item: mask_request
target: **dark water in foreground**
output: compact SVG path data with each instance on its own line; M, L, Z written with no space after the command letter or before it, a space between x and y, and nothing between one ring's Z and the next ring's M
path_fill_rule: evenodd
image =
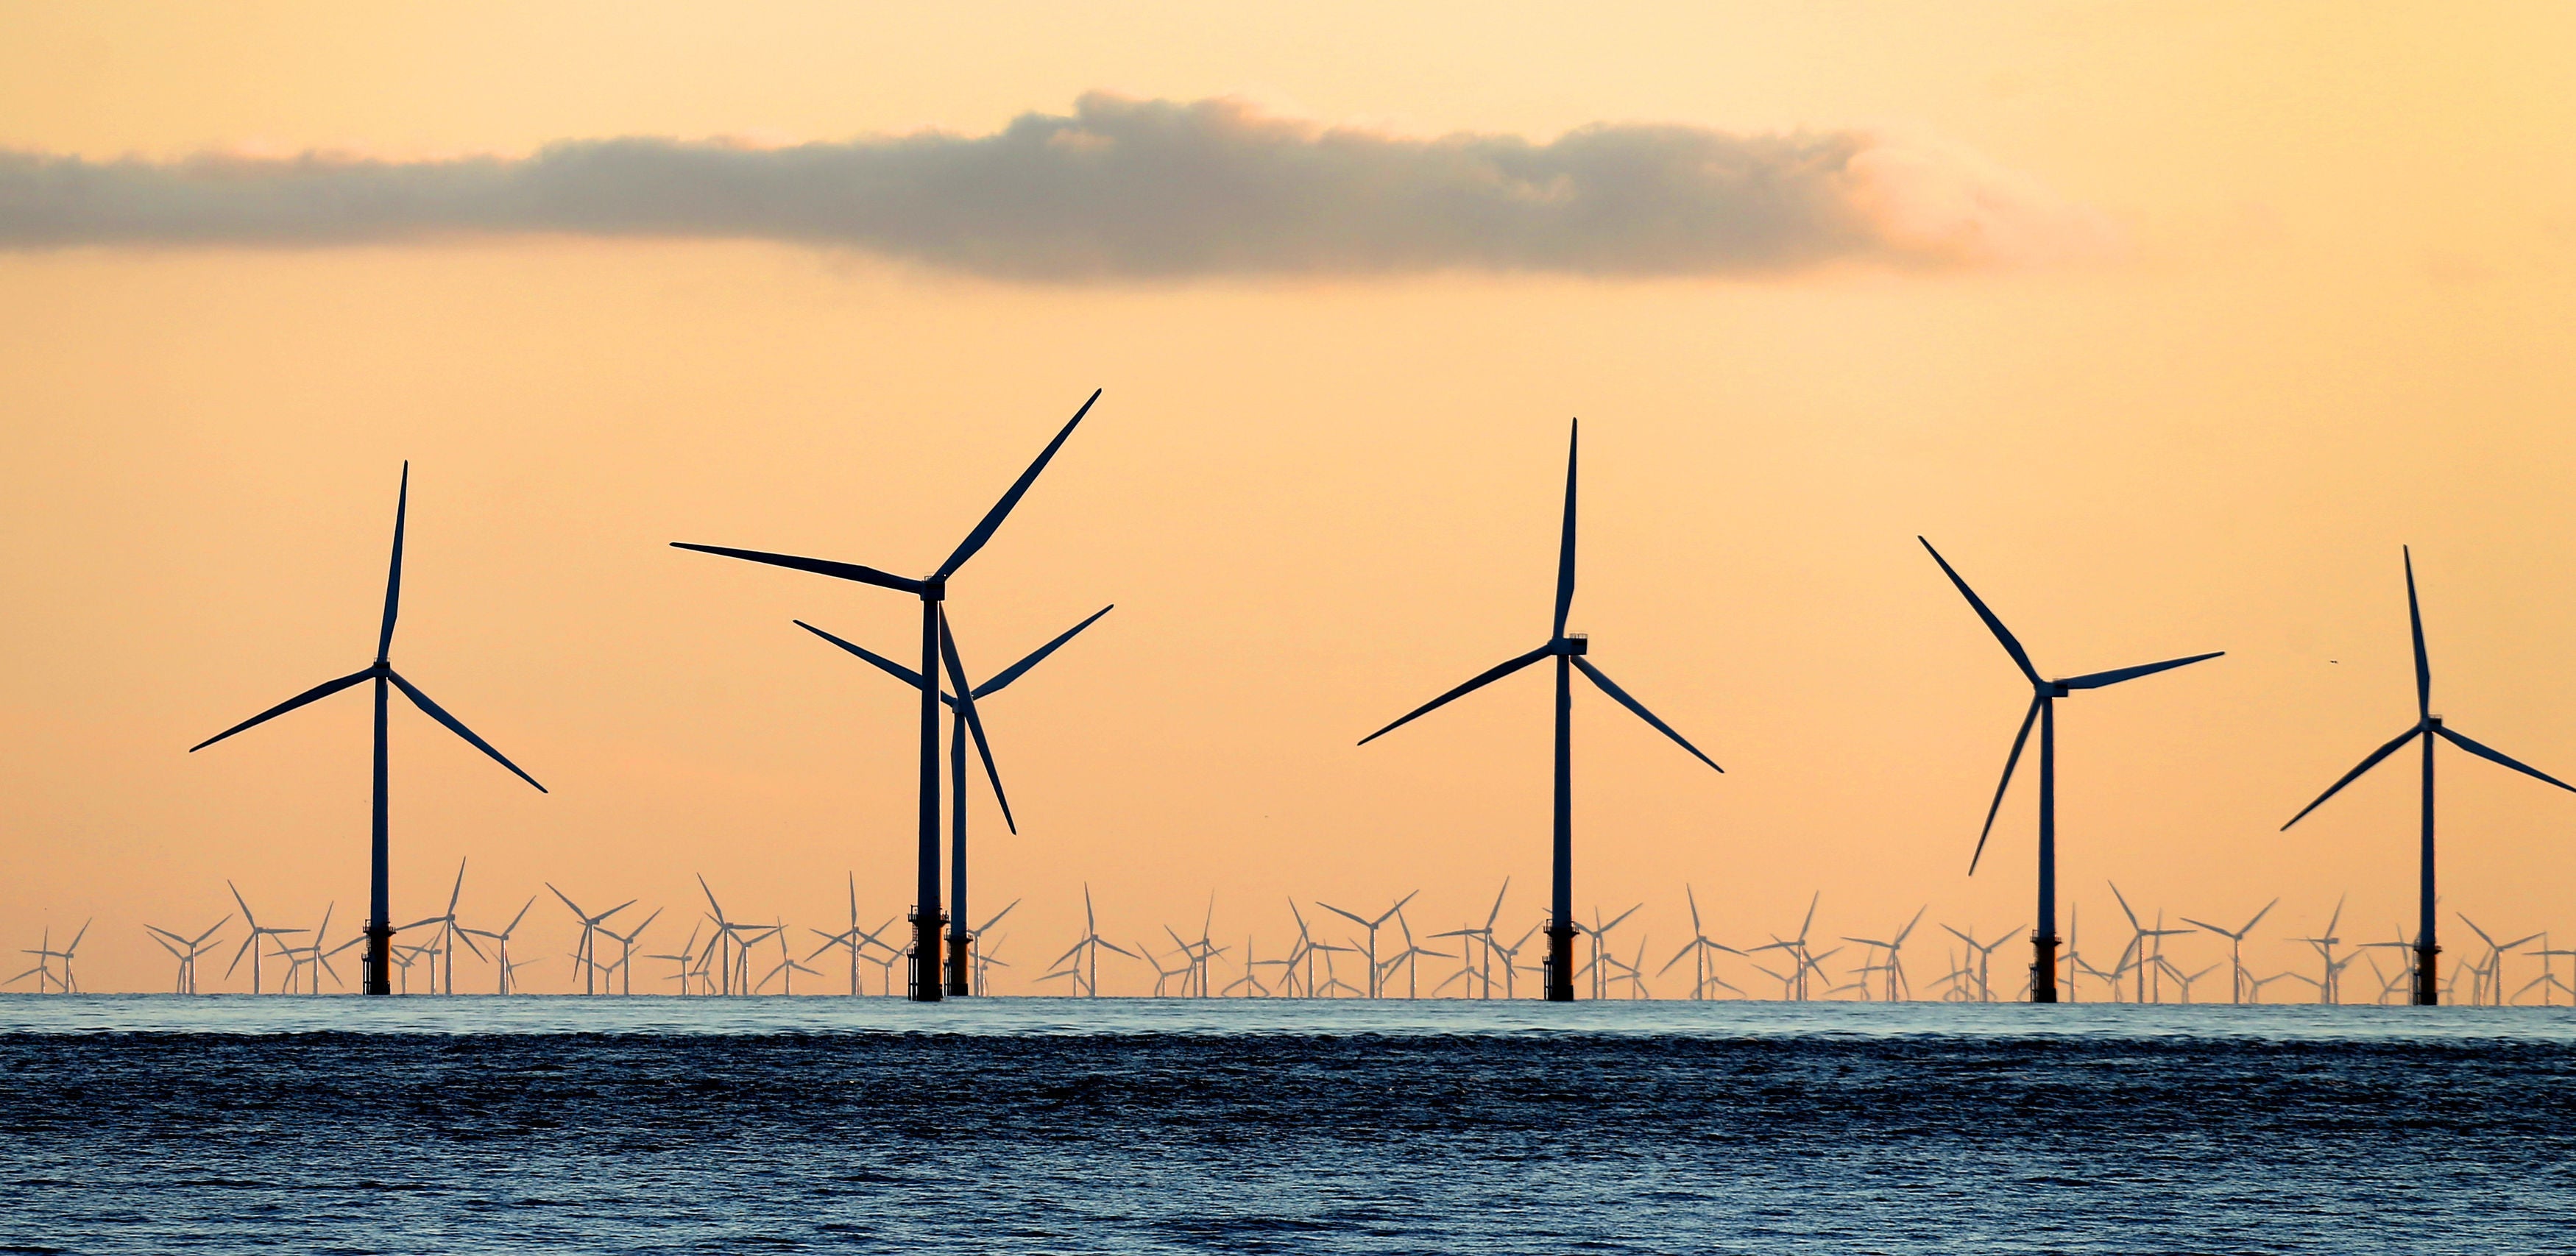
M2566 1009L2183 1008L1674 1004L1588 1006L1011 1000L923 1009L880 1000L219 999L0 997L0 1250L593 1251L1939 1251L2576 1251L2576 1021Z

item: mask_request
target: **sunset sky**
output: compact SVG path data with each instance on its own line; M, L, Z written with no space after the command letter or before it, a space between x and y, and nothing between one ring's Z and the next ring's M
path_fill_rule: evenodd
M841 929L851 871L868 928L908 905L914 818L911 695L788 621L902 653L919 612L896 593L671 551L678 539L816 554L919 575L935 566L1094 387L1102 401L950 597L962 648L989 672L1109 602L1118 609L986 709L1021 834L976 794L975 916L1024 900L997 934L1017 992L1079 933L1084 883L1122 945L1213 916L1219 942L1285 948L1288 898L1374 912L1414 888L1418 932L1478 921L1508 875L1507 935L1536 922L1547 892L1548 683L1536 668L1361 749L1369 730L1546 637L1568 419L1583 420L1581 581L1572 618L1600 665L1726 767L1714 775L1588 688L1575 701L1577 907L1638 913L1651 971L1688 938L1687 883L1719 942L1766 942L1822 891L1816 936L1883 935L1928 903L1908 969L1931 989L1951 924L1987 935L2030 925L2034 795L2018 782L1980 872L1965 867L2028 690L1913 538L1926 534L2057 675L2223 648L2226 658L2062 704L2060 876L2088 958L2116 957L2112 880L2143 910L2236 923L2279 896L2248 957L2277 972L2346 893L2349 942L2412 929L2415 769L2394 761L2285 835L2279 825L2412 716L2400 544L2414 546L2440 711L2460 730L2553 773L2576 773L2576 11L2563 5L2113 4L2003 5L655 5L0 5L0 642L0 949L95 923L79 964L90 989L167 989L145 922L196 932L231 910L230 877L269 924L355 926L365 914L369 703L354 691L192 756L188 745L370 658L401 461L413 467L400 669L552 790L540 796L411 710L393 716L394 920L434 915L466 857L465 923L495 929L548 880L584 902L664 907L651 950L687 937L703 873L738 918ZM2576 945L2576 796L2445 751L2441 794L2446 962L2472 953L2459 918ZM513 944L531 989L564 989L575 928L548 895ZM1103 965L1104 989L1141 993L1150 971ZM2196 938L2172 947L2193 971L2226 955Z

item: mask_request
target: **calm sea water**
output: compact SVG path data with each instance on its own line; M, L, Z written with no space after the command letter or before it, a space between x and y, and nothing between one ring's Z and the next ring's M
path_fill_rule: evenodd
M1703 1252L2576 1252L2576 1011L2543 1009L1614 1003L1592 1005L1003 999L922 1007L881 999L0 998L0 1251L1032 1251Z

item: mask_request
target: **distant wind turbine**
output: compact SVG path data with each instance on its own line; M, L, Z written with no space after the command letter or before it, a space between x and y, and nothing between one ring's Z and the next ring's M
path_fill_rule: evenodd
M2213 933L2229 938L2231 942L2231 1002L2243 1003L2247 996L2247 985L2252 975L2242 964L2241 949L2246 937L2259 922L2280 900L2276 897L2240 928L2232 931L2223 927L2185 917L2186 922Z
M509 942L519 924L533 904L533 895L514 917L510 924L498 931L464 929L460 932L492 940L496 943L498 979L497 994L508 995L513 992L513 965L509 958Z
M192 753L283 714L366 681L374 681L373 789L370 894L365 992L371 995L391 995L390 940L394 932L389 915L389 768L387 732L390 689L397 688L423 712L543 793L543 786L390 667L389 654L396 624L401 579L408 476L408 462L404 464L377 658L363 670L319 685L189 748Z
M988 542L1100 396L1097 389L1028 468L940 566L925 578L913 579L857 564L734 548L674 542L677 548L799 570L916 595L922 603L921 666L912 674L926 679L920 685L918 875L909 994L915 1001L938 1001L944 997L941 960L940 769L938 739L941 704L939 687L926 681L945 670L959 699L959 710L990 768L990 752L956 646L945 624L944 606L947 581Z
M1367 998L1381 998L1381 985L1378 974L1377 935L1380 928L1389 921L1396 918L1405 904L1418 894L1417 889L1396 901L1387 912L1372 920L1333 905L1318 901L1319 905L1360 925L1367 931L1368 940L1366 953L1369 969Z
M454 994L453 975L453 953L459 940L480 959L486 958L470 937L464 936L475 931L458 929L456 915L466 863L465 859L460 858L459 870L452 889L450 902L442 915L423 919L398 927L397 932L434 924L439 926L438 934L440 955L432 974L432 993Z
M253 965L254 995L263 993L260 945L263 939L283 937L304 932L299 929L264 927L259 924L236 887L228 879L227 884L251 931L226 969L227 978L236 970L246 954ZM282 940L276 943L282 950L285 945Z
M1086 881L1084 888L1086 931L1083 937L1058 959L1041 981L1061 976L1070 976L1074 994L1097 998L1097 960L1099 950L1105 948L1133 959L1142 957L1119 946L1098 934L1092 898Z
M2425 1006L2438 1004L2440 987L2437 979L2435 823L2435 741L2446 740L2465 751L2566 790L2576 791L2576 787L2456 732L2430 709L2431 673L2409 550L2400 548L2405 569L2419 715L2413 726L2375 751L2281 827L2284 832L2345 787L2410 742L2421 738L2419 931L2414 941L2412 1003Z
M79 988L73 966L78 946L91 922L86 920L72 941L59 951L51 949L49 927L39 947L21 952L38 956L38 965L10 979L11 984L30 975L38 977L38 994L45 993L49 981L57 994L79 993ZM53 967L54 960L61 960L60 972L56 972Z
M2224 655L2219 651L2053 680L2043 678L2021 644L1928 540L1917 538L1992 633L2033 688L2034 695L2015 739L1969 868L1973 875L2035 721L2041 729L2038 836L2038 913L2033 935L2032 1002L2058 1003L2056 975L2056 807L2055 702L2078 690L2098 689Z
M175 987L175 993L193 995L199 993L195 963L202 954L214 948L211 939L230 919L229 914L194 939L157 926L146 925L147 932L179 961Z
M1547 658L1555 659L1552 867L1546 999L1571 1002L1574 997L1573 939L1580 930L1572 909L1572 843L1571 676L1577 669L1607 695L1717 772L1722 768L1613 681L1588 659L1588 635L1567 633L1568 617L1576 586L1576 499L1579 428L1576 424L1571 435L1558 576L1550 639L1539 647L1492 667L1360 740L1363 745L1473 691Z
M596 976L598 968L596 938L604 921L633 904L635 900L629 900L595 915L588 913L558 888L545 883L547 889L555 894L575 916L583 930L577 944L576 965L583 970L584 995L596 994Z

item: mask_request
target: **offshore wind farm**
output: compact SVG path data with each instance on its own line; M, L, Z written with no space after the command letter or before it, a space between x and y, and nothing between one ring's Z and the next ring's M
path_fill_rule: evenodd
M1574 672L1715 773L1724 769L1590 661L1588 636L1567 631L1576 586L1579 426L1568 446L1551 634L1543 645L1491 667L1360 739L1361 746L1534 663L1555 660L1555 689L1549 897L1513 948L1498 941L1510 879L1497 891L1483 925L1417 935L1405 909L1423 893L1416 885L1373 916L1310 898L1316 921L1337 917L1349 927L1320 938L1292 895L1293 936L1275 913L1250 926L1241 949L1216 943L1214 894L1193 937L1161 921L1128 948L1102 935L1090 885L1083 885L1083 932L1048 966L1031 965L1023 990L1101 998L1100 951L1111 951L1113 986L1150 987L1150 997L1423 998L1421 960L1436 960L1430 997L1487 1000L1513 997L1521 979L1545 1002L1654 998L1641 926L1629 959L1611 939L1645 904L1585 921L1574 909L1571 712ZM891 968L901 963L912 1001L988 996L1002 940L990 931L1021 899L971 930L967 890L970 740L1008 833L1019 833L977 704L1009 687L1115 608L1098 609L981 682L970 682L945 607L945 581L987 544L1102 397L1096 388L939 568L921 581L837 561L675 541L675 547L894 589L922 597L922 668L914 669L799 619L796 625L921 695L921 834L908 946L859 928L858 871L848 869L849 923L800 958L787 922L732 921L701 873L705 907L677 951L646 955L674 965L646 994L793 997L796 974L808 975L807 995L863 996L860 962L879 963L878 993L892 994ZM1741 946L1710 938L1694 889L1682 886L1692 935L1652 976L1693 959L1686 999L1754 998L1725 974L1771 978L1785 1001L2080 1002L2091 979L2095 1002L2159 1003L2193 1003L2193 985L2217 966L2186 972L2175 956L2224 942L2229 1004L2262 1003L2265 985L2296 981L2325 1006L2344 1003L2335 939L2286 934L2275 940L2317 947L2313 974L2289 966L2259 977L2243 958L2249 935L2281 900L2277 894L2236 929L2180 916L2185 928L2147 927L2115 882L2105 882L2132 935L2115 956L2086 955L2057 935L2057 700L2222 657L2218 650L2045 680L2018 639L1930 541L1915 538L2033 687L1968 863L1970 876L1982 860L2034 729L2038 730L2037 907L2030 965L1998 995L1991 964L1999 941L1977 942L1980 922L1939 923L1957 941L1941 977L1918 993L1901 954L1930 903L1882 938L1838 935L1865 952L1834 965L1844 946L1816 953L1808 940L1824 891L1816 889L1794 938L1739 926ZM489 969L494 994L525 992L506 947L535 901L533 893L498 930L460 924L467 862L460 859L442 913L390 926L387 694L397 688L433 719L533 786L537 782L390 668L409 496L405 464L376 663L311 689L188 749L190 753L364 681L377 685L368 922L334 946L327 908L314 930L258 926L238 888L226 883L245 923L227 978L249 957L249 993L262 994L261 959L287 964L282 994L346 987L329 958L355 946L365 949L357 990L375 996L411 992L411 968L425 960L421 994L455 994L459 950ZM2438 739L2574 794L2576 788L2451 729L2431 712L2431 672L2411 553L2403 554L2418 723L2371 755L2283 825L2284 831L2405 745L2423 741L2421 908L2413 933L2382 944L2404 954L2402 977L2381 979L2377 1003L2553 1006L2574 985L2559 977L2547 927L2501 942L2456 912L2487 950L2442 972L2434 868L2432 744ZM635 947L664 909L645 908L631 925L611 926L637 897L593 913L549 881L544 885L576 928L566 989L584 995L635 995ZM41 993L81 993L72 964L88 920L60 952L47 930L26 953L37 963L11 980ZM146 925L146 939L179 961L171 993L205 994L196 959L216 947L230 915L193 937ZM846 951L847 976L836 991L810 963L836 947ZM1275 982L1260 977L1262 927L1272 929ZM938 757L938 713L949 718L944 768ZM1341 979L1334 956L1348 955L1359 980ZM2323 933L2333 935L2345 899L2339 896ZM1404 945L1380 951L1390 923ZM1520 954L1533 934L1546 942L1538 955ZM1785 975L1762 963L1775 950ZM754 959L774 943L775 963Z
M2576 1227L2576 392L2576 82L2565 6L1759 5L846 6L807 1L134 7L0 6L0 791L0 1249L38 1251L2098 1252L2559 1250Z

